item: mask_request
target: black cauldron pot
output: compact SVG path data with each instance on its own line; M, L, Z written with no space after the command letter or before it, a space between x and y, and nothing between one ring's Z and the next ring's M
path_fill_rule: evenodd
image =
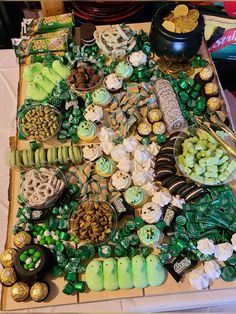
M167 30L162 26L163 18L169 14L176 6L176 4L167 4L158 9L153 19L149 36L152 49L159 57L165 57L166 59L170 59L174 61L182 61L187 60L193 57L198 51L201 45L204 32L204 27L205 25L203 15L199 12L200 14L197 27L193 31L186 33L174 33ZM187 5L190 10L196 7Z

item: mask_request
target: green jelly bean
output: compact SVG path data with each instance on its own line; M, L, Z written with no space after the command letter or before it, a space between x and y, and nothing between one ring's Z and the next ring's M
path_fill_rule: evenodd
M29 249L29 254L32 255L37 251L34 249Z
M27 260L28 256L29 255L24 255L23 253L20 257L20 261L25 262Z
M38 251L37 250L34 254L34 256L40 257L41 255L42 254Z
M29 269L32 269L33 268L34 270L35 266L35 264L36 263L32 262L28 265Z
M25 264L23 265L24 269L28 270L28 264Z
M42 238L39 242L40 245L45 245L46 243L47 242L43 239Z

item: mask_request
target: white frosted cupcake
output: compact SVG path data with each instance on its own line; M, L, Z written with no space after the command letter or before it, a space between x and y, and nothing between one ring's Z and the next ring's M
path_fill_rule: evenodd
M92 105L94 104L90 105L85 109L84 116L87 121L96 122L100 122L103 117L103 110L100 106L94 105Z
M101 146L99 146L95 144L91 144L84 146L84 148L82 149L83 153L83 157L87 160L91 161L95 161L97 159L102 156L102 151L100 147Z
M149 224L156 223L159 221L162 215L162 211L160 206L157 204L153 202L148 202L150 203L146 203L142 208L140 213L141 217L145 222Z
M111 184L119 191L123 191L129 188L131 184L131 178L129 174L127 172L123 171L118 171L114 173L111 178Z
M139 50L141 51L137 51L132 53L131 54L128 58L129 61L133 67L137 67L141 65L143 65L147 63L147 55L144 54L143 51Z
M112 73L110 74L104 78L104 85L106 88L108 90L112 92L118 91L118 90L122 88L123 83L123 79L122 77L115 74L116 73Z

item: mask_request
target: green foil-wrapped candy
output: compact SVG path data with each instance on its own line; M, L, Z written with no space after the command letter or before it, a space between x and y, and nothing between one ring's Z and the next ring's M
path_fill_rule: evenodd
M110 245L104 244L102 246L101 244L98 248L98 255L103 258L109 258L111 256L112 252L112 247Z
M125 227L129 229L130 230L135 230L136 226L135 227L135 223L133 219L127 219L125 223Z
M118 244L117 244L114 249L114 255L117 257L122 257L127 256L127 251L122 245Z
M235 281L236 275L236 269L235 271L234 267L230 266L225 266L227 267L223 267L221 271L221 277L224 281L229 282L233 281L234 279Z
M140 228L144 226L145 224L144 220L140 217L135 217L134 222L135 222L136 228Z

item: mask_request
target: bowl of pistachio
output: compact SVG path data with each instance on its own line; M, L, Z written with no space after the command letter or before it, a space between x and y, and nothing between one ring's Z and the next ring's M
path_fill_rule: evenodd
M54 107L50 105L46 104L45 105L41 104L37 104L28 106L21 111L18 120L18 128L19 132L25 139L32 140L37 140L35 141L43 142L53 137L57 134L61 127L62 118L60 112Z
M236 179L236 159L208 132L194 125L181 132L175 142L174 149L174 153L176 164L181 172L188 178L196 182L204 185L213 186L225 184L231 182ZM225 132L219 129L215 124L214 129L215 133L225 142L229 144L230 146L235 148L235 144Z
M91 200L87 200L79 204L77 209L72 214L69 220L69 226L70 234L77 239L79 244L88 244L99 245L104 243L110 240L116 229L117 225L117 215L115 210L109 202L103 201Z

